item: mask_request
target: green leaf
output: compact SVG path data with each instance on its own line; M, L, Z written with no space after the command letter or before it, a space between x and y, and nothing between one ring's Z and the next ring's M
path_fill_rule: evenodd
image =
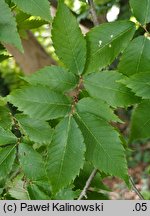
M83 190L84 187L86 183L88 178L89 178L89 174L91 174L94 168L92 163L91 165L91 162L87 162L86 160L83 168L80 173L80 175L76 178L74 183L76 188L78 188L82 190ZM100 174L100 172L97 172L95 176L90 185L90 187L92 187L98 190L105 190L109 191L109 190L102 182L102 178Z
M115 21L117 22L107 23L101 24L101 25L94 28L86 35L87 45L87 57L86 68L85 70L87 73L92 72L98 71L113 62L113 61L118 55L121 52L125 49L129 42L132 38L135 31L135 27L133 23L128 21Z
M130 0L130 3L131 9L133 13L133 14L140 23L144 25L145 24L149 23L150 21L150 1L148 0L142 0L142 4L140 1L134 0Z
M104 172L108 174L122 178L127 182L128 181L127 174L127 163L125 157L125 151L119 137L119 133L104 120L90 113L86 114L81 113L77 113L76 116L77 123L79 124L81 130L84 137L84 142L85 140L87 150L86 153L86 159L92 162L95 167Z
M67 97L59 93L53 91L46 86L42 86L38 85L39 86L29 86L23 87L19 90L16 90L12 92L9 96L7 96L8 101L10 102L17 107L21 111L33 118L37 119L46 120L53 119L65 116L66 114L70 112L71 106L71 105Z
M28 77L25 77L25 80L31 84L35 85L40 84L48 87L55 90L55 91L64 92L74 88L77 84L78 82L77 78L71 73L68 72L68 71L61 67L55 66L48 66L40 70Z
M31 20L26 20L19 25L19 31L21 29L22 31L22 29L26 30L38 28L42 26L43 25L48 24L48 22L44 20L38 19L33 19Z
M150 138L150 114L149 116L150 108L150 100L143 100L137 107L134 112L132 116L131 127L131 133L130 137L129 142L131 142L138 139L143 139Z
M30 15L23 12L24 11L20 11L15 15L17 16L15 16L18 27L20 28L20 25L26 20L30 17Z
M25 186L25 182L21 179L23 179L23 175L21 174L19 174L14 180L13 178L13 182L9 183L9 188L8 192L12 198L14 198L18 200L28 200L30 199L29 196L28 192Z
M64 189L63 189L56 194L53 199L56 200L73 200L77 198L77 196L78 198L80 194L80 190L75 191L71 189L73 188L66 188Z
M0 62L1 62L11 57L8 55L0 54Z
M0 179L5 178L10 172L12 168L16 155L16 153L15 146L11 146L11 147L0 148Z
M50 200L50 197L46 194L45 193L45 192L41 190L38 186L39 185L33 184L32 184L28 186L28 192L31 199L32 200Z
M88 191L87 194L87 199L85 200L109 200L109 198L107 194L99 193L101 192L92 191Z
M33 119L27 116L23 115L15 115L16 118L19 123L19 124L22 129L24 134L28 136L30 140L35 142L38 143L43 144L47 144L51 142L52 136L53 131L48 123L40 120Z
M75 74L80 74L83 72L86 59L86 43L84 38L79 28L79 24L77 23L76 19L72 14L65 4L61 3L60 1L56 15L54 19L52 33L52 37L53 43L56 53L58 56L68 68L69 70Z
M112 109L111 109L107 103L100 99L91 98L87 97L88 98L84 98L80 100L77 104L77 108L78 112L86 113L88 113L86 112L91 113L99 117L109 121L114 121L121 122L121 120L114 114Z
M133 92L138 96L142 97L144 99L150 99L150 72L143 72L141 73L135 74L129 78L126 79L122 81L123 83L127 85L128 88L132 89Z
M68 186L74 178L78 175L80 170L83 166L84 160L85 145L84 144L82 135L76 123L73 118L69 116L69 117L65 118L62 120L60 122L56 127L54 135L52 142L49 146L48 151L47 166L47 170L48 176L51 182L52 186L53 193L55 193L66 186Z
M148 71L150 71L150 56L149 52L150 48L150 40L144 36L140 36L140 37L135 38L129 45L127 49L125 51L122 56L118 67L119 71L120 72L128 76L130 76L136 73Z
M11 130L12 124L13 123L12 120L11 115L9 109L5 106L1 106L0 104L0 126L1 126L5 129Z
M117 82L119 80L124 78L125 77L121 74L115 71L101 71L103 72L94 73L90 74L84 78L84 83L85 87L91 96L97 98L101 99L105 101L110 105L114 107L121 107L126 106L139 102L139 100L131 91L131 90L126 87L121 83Z
M23 51L22 44L21 46L21 41L18 33L17 30L15 18L13 16L9 7L5 2L4 0L0 0L0 41L6 43L14 45L17 48L21 51Z
M13 144L17 142L17 138L16 137L10 130L6 130L0 126L0 146L6 145L9 144Z
M26 177L30 179L35 181L47 179L46 174L44 160L43 160L41 155L35 150L30 146L24 143L20 143L19 146L19 160L24 173L25 173Z
M48 0L27 0L29 1L25 0L12 0L19 8L25 12L35 16L39 16L45 20L49 21L51 20L50 11L50 5Z

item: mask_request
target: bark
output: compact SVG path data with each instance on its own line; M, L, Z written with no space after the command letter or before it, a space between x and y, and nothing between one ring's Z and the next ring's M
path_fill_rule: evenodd
M21 68L25 74L29 74L33 73L39 69L45 66L53 64L56 64L56 62L50 57L39 43L31 32L27 32L28 38L26 39L22 39L22 44L24 49L24 53L20 53L20 51L18 51L18 49L11 45L7 44L5 44L6 49L9 51Z

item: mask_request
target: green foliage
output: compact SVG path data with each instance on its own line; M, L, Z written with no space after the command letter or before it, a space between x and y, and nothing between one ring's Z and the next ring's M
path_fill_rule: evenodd
M101 71L103 72L93 73L87 76L85 76L85 87L91 96L94 97L99 98L105 101L110 105L114 107L121 107L133 104L134 103L138 102L138 98L134 96L134 94L126 87L122 84L118 82L116 82L123 78L123 75L115 71Z
M11 147L0 148L0 179L6 178L6 177L10 172L12 170L12 166L14 162L14 160L16 156L15 146L11 146Z
M30 140L36 143L45 144L47 144L51 142L51 138L52 138L53 131L47 122L30 118L28 116L22 115L16 115L16 118L19 124L20 128L21 131L22 129L22 134L26 135Z
M128 21L115 21L117 22L107 23L102 24L99 26L94 28L86 35L87 45L87 58L86 67L85 71L89 73L90 72L94 72L103 68L112 63L115 58L117 57L120 52L124 50L132 38L135 31L135 27L134 24Z
M76 76L71 73L68 73L68 71L61 67L56 66L52 66L50 67L46 67L38 71L31 76L29 77L25 77L25 80L31 84L35 85L39 84L45 86L47 86L52 89L59 92L65 92L69 90L74 88L77 84L78 80Z
M142 97L144 99L150 99L150 72L144 72L140 73L137 73L132 76L131 77L126 79L127 80L123 80L123 84L124 82L127 86L127 87L131 88L132 91L138 96Z
M76 123L72 117L68 117L60 121L60 122L55 129L55 130L52 142L49 146L48 149L47 168L47 172L51 182L53 192L57 192L61 189L68 185L79 173L81 167L82 168L83 167L84 157L85 148L84 144L83 137Z
M27 189L26 189L24 181L22 180L23 176L22 175L18 175L13 181L14 182L9 182L9 188L8 193L11 197L11 198L19 200L28 200L30 199Z
M86 43L78 24L75 18L64 4L60 2L58 7L57 14L53 22L53 26L52 35L53 43L56 53L58 56L64 63L68 68L69 70L75 74L81 74L83 71L86 59Z
M66 188L68 189L64 189L60 191L55 195L54 200L72 200L76 199L79 195L80 194L80 190L76 191L72 190L72 188Z
M142 25L146 24L150 22L150 1L148 0L142 0L142 5L140 1L134 0L130 0L131 10L132 8L133 14L136 18Z
M30 20L26 20L19 25L19 30L23 29L24 30L28 30L36 28L38 28L43 25L49 23L45 21L40 19L32 19Z
M150 69L149 59L150 42L149 38L146 38L145 36L141 36L136 38L132 41L131 42L123 54L121 58L121 60L119 64L119 72L120 72L128 76L141 72L149 71Z
M46 86L39 85L37 86L26 86L18 90L13 91L8 97L8 101L12 103L16 106L17 106L20 111L24 111L24 113L28 115L32 118L34 118L44 120L54 119L56 118L65 116L70 110L71 108L69 101L66 96L60 93L52 91L51 89Z
M4 128L5 129L6 129L10 130L12 126L12 120L11 115L8 108L5 106L1 106L0 104L0 126Z
M16 143L17 139L11 131L7 130L6 130L0 126L0 146L11 144L12 144Z
M27 0L29 1L23 0L12 0L19 8L25 12L35 16L39 16L44 19L48 21L52 20L51 19L50 12L49 1L47 0Z
M49 200L50 198L45 192L40 189L38 185L34 184L30 184L28 187L28 192L31 199L32 200Z
M150 138L150 117L149 113L150 109L150 101L148 100L143 100L137 107L134 112L132 118L131 129L130 140L128 141L132 142L133 140Z
M1 62L11 57L8 55L0 54L0 62Z
M0 41L4 43L8 43L13 45L19 49L21 52L23 49L21 43L21 41L17 32L17 29L15 19L12 14L10 9L7 4L6 4L4 0L1 0L0 3Z
M86 153L86 159L94 164L94 166L107 174L119 176L120 177L127 181L127 166L123 147L120 140L119 135L106 121L90 113L83 114L77 113L77 115L76 119L79 125L83 134L86 145L87 150Z
M109 105L102 100L100 99L87 97L82 99L78 102L77 107L78 112L84 113L88 112L97 116L101 118L103 118L108 121L114 121L114 122L116 121L121 122L121 120L114 114L112 109L109 106Z
M107 197L98 190L109 190L101 181L107 176L116 176L122 179L129 185L127 161L125 148L127 144L117 128L122 122L116 114L118 107L127 108L131 105L135 109L132 116L131 129L129 143L139 139L150 139L150 121L149 117L150 103L150 56L150 44L148 31L139 36L139 31L136 32L135 24L127 20L103 24L94 28L88 32L86 36L82 34L76 19L64 2L60 1L52 26L52 40L56 53L62 62L60 66L48 66L27 77L23 77L24 85L13 91L5 98L0 98L0 180L4 181L1 190L2 197L6 194L13 199L77 199L86 183L93 169L99 169L91 185L93 192L87 190L87 199L107 199ZM14 45L21 49L20 40L17 31L16 24L20 32L41 26L50 21L49 4L48 0L41 1L37 0L24 1L18 0L12 0L23 12L16 9L16 22L12 15L8 5L2 0L0 0L0 41ZM131 1L133 11L137 19L141 22L141 27L145 31L146 26L142 26L149 22L149 8L145 7L147 12L144 17L140 15L138 2ZM116 61L119 61L118 71L110 69L115 67ZM28 13L32 16L39 16L43 19L31 17Z
M42 180L46 179L46 172L44 162L42 159L42 156L35 150L30 146L29 145L24 143L20 143L19 148L19 152L20 164L23 170L23 171L28 178L34 181Z

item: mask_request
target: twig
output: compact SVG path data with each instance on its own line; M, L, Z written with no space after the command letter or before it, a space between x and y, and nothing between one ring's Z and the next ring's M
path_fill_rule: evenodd
M131 176L129 176L129 180L135 193L138 195L141 200L144 200L144 198L140 192L137 188Z
M88 190L93 179L97 173L99 171L96 169L94 169L88 179L85 185L85 186L82 191L78 199L79 200L80 200L84 197L88 197L86 196L87 190Z
M92 18L92 20L95 26L99 25L99 23L96 12L95 6L93 2L93 0L88 0L88 4L90 5L90 11Z

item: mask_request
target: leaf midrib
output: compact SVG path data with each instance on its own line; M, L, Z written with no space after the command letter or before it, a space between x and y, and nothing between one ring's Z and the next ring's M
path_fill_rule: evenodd
M126 33L133 28L133 26L124 31L119 34L112 39L107 43L101 47L91 55L92 57L98 53L101 52L102 48L103 49L111 43L113 42L124 34Z
M16 146L15 144L6 155L0 163L1 166L6 159Z
M85 82L88 82L91 86L101 88L103 88L107 90L111 90L116 92L119 93L117 92L124 94L125 95L129 95L130 97L130 93L129 93L122 91L117 90L119 89L114 89L107 86L103 87L102 87L97 84L94 84L96 83L91 81L85 80ZM124 86L123 85L123 87L124 87Z
M71 104L67 103L69 104L59 103L55 103L43 102L39 101L27 100L23 99L23 103L25 101L26 102L30 102L32 104L33 103L40 104L44 104L56 106L71 106ZM20 100L21 102L21 99Z
M95 139L96 143L100 144L101 148L103 149L104 153L107 153L105 154L109 156L107 157L111 159L109 160L112 160L113 163L113 160L107 152L103 147L104 146L100 143L102 142L99 142L92 132L90 130L88 127L88 125L86 125L86 124L82 119L78 113L76 111L76 114L80 120L84 125L89 132L93 137Z
M65 156L68 143L69 132L70 128L71 116L69 116L68 125L67 129L67 133L66 144L65 143L63 150L64 148L63 153L61 159L60 167L59 168L59 173L58 171L59 174L57 179L56 188L59 184L60 178L62 172L64 160Z
M147 22L148 13L150 9L150 0L148 0L148 4L147 9L145 15L145 19L144 24L148 23Z

